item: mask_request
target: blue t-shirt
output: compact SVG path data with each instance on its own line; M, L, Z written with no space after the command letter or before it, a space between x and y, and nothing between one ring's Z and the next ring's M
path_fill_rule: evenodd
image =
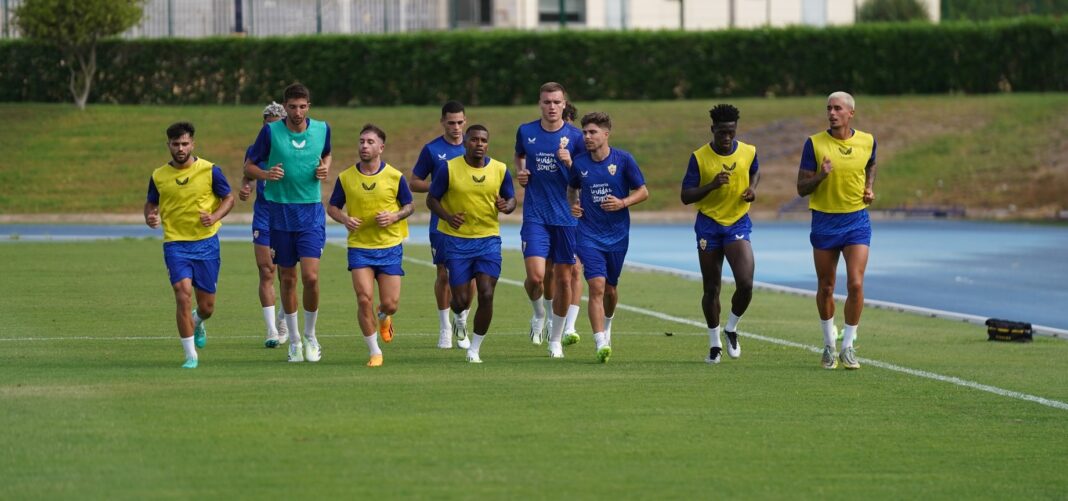
M431 180L437 177L438 170L444 168L448 161L465 153L465 148L463 144L455 145L448 143L442 135L424 146L412 170L412 175L421 180L431 176ZM429 233L438 233L438 216L431 211Z
M573 160L585 150L582 132L576 127L567 123L560 129L554 132L543 130L540 119L522 125L517 129L515 148L515 155L526 158L526 168L531 174L525 190L523 205L523 220L547 225L562 226L574 226L578 223L571 214L567 199L567 188L570 177L568 170L559 160L556 154L564 137L568 139L567 148Z
M256 180L256 198L253 205L253 218L252 225L253 229L266 230L270 228L269 219L269 206L270 202L266 199L263 193L265 182L264 180ZM251 144L246 151L245 160L247 161L250 157L253 147ZM265 161L258 164L260 169L267 170Z
M325 227L325 210L321 203L273 203L268 205L270 229L285 231L298 231L311 226L318 226ZM273 167L266 165L271 153L271 131L270 124L265 124L262 128L254 143L247 153L247 159L267 170ZM325 157L331 153L331 134L329 125L325 124L326 128L325 141L320 157ZM257 201L262 197L261 184L257 183ZM310 125L310 119L306 119L306 123Z
M629 208L611 212L603 210L600 205L609 194L621 199L645 184L644 178L633 156L624 150L610 148L609 156L599 162L595 161L587 151L574 159L570 186L580 190L579 200L583 211L583 216L578 218L577 245L610 252L620 252L628 250L630 228Z

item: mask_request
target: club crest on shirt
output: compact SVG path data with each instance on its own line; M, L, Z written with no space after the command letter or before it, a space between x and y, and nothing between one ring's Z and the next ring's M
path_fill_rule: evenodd
M702 251L706 250L707 246L708 243L706 239L703 238L699 240L699 247Z
M306 140L303 140L298 143L296 140L291 139L291 143L294 148L299 149L303 149L306 145Z
M190 178L188 177L187 177L183 180L176 178L175 179L176 184L180 186L184 186L184 185L188 184Z
M725 164L721 164L724 172L733 172L733 171L736 167L737 163L735 162L728 166Z
M612 164L608 165L607 170L609 174L614 176L617 170L617 168L616 164Z
M482 183L486 180L486 175L479 177L472 175L471 177L474 182L477 183Z
M853 153L853 149L852 147L844 148L840 146L839 145L838 149L841 154L845 156L849 156Z
M375 182L368 185L361 182L361 185L365 190L369 191L373 190L376 186L377 183Z

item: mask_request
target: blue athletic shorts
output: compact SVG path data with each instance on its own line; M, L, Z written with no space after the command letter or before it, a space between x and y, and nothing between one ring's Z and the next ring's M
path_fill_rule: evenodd
M445 262L445 254L444 249L443 234L439 232L429 232L429 238L432 256L432 262L436 265L443 265Z
M442 234L442 244L447 256L444 263L449 273L449 284L453 287L468 283L476 274L481 273L497 278L500 276L502 260L501 253L501 241L499 236L469 239Z
M580 246L577 249L578 257L582 260L584 271L584 276L587 281L593 278L604 277L608 285L616 286L623 267L624 261L627 251L606 251L590 247Z
M301 231L272 230L271 235L270 245L274 254L274 263L280 266L288 268L295 266L301 258L310 258L321 259L325 242L325 227L314 226Z
M270 246L270 229L265 227L259 227L253 226L252 234L253 236L253 242L255 245Z
M730 226L719 225L716 221L699 212L695 224L695 231L698 250L707 251L717 248L721 248L732 242L741 240L750 241L750 235L752 231L752 225L748 213Z
M363 268L371 268L376 276L383 274L389 275L404 276L404 272L401 265L403 254L403 249L401 244L396 246L382 249L372 249L348 248L348 270Z
M524 257L542 257L559 264L575 264L576 232L576 226L558 226L524 221L521 227L522 250Z
M867 210L862 210L851 213L825 213L817 211L812 211L812 227L810 235L810 242L813 248L821 250L840 250L847 246L856 245L870 246L871 236L871 225Z
M190 278L194 287L199 290L209 293L214 294L216 290L221 261L220 259L192 259L180 256L165 256L165 263L167 267L170 279L172 285L185 279Z

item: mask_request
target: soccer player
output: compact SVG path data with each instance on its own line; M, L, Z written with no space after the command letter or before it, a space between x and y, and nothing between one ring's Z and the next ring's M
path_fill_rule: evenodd
M437 170L443 169L449 160L464 155L464 127L466 123L465 109L462 103L455 101L449 101L443 105L440 120L444 133L423 147L412 171L410 182L411 192L426 193ZM438 217L432 211L429 226L429 237L433 262L437 269L434 291L438 309L439 327L438 349L452 349L452 337L456 337L458 346L464 350L470 346L466 327L469 310L465 310L455 319L450 319L450 295L447 269L444 264L444 255L441 249L441 233L437 230ZM475 295L475 285L473 281L470 285L470 294Z
M386 140L386 133L372 123L362 127L359 139L359 163L344 170L336 181L328 209L330 217L345 226L348 231L348 264L358 304L358 322L370 353L367 367L380 367L383 363L383 354L377 342L379 335L385 343L391 342L394 332L391 316L397 311L403 273L401 265L403 254L402 242L408 234L407 217L413 213L412 196L408 184L401 172L381 159ZM379 306L376 313L373 302L374 288L376 280L379 288Z
M577 252L584 266L584 275L589 285L589 299L588 312L594 336L596 354L599 362L606 363L612 353L610 323L618 301L618 281L629 244L629 207L647 200L649 195L643 176L633 156L624 150L613 148L608 145L613 123L607 113L595 112L584 116L581 121L586 151L574 158L570 187L578 192L578 200L572 207L572 213L578 219Z
M552 311L552 327L549 337L549 351L551 357L563 357L562 343L573 344L579 341L578 334L570 334L562 341L566 317L572 294L571 280L575 259L575 233L576 219L572 216L567 194L572 158L585 150L580 129L563 121L562 115L567 99L563 86L555 81L542 84L539 93L540 119L521 125L516 132L515 155L518 182L525 190L521 236L526 273L525 287L533 309L530 336L534 344L541 344L547 314L542 301L546 261L552 260L554 275L567 278L554 280Z
M476 281L478 300L470 346L467 350L467 362L481 364L480 347L492 321L494 292L501 270L501 244L498 214L514 212L517 204L510 174L504 163L488 158L489 132L483 125L472 125L465 133L465 154L449 161L446 168L433 178L427 200L427 207L439 216L438 229L443 234L442 239L451 290L451 309L457 314L470 307L472 299L467 285L473 277Z
M580 312L581 297L583 292L582 265L581 259L576 255L576 262L572 269L571 282L572 291L570 301L565 319L564 339L577 339L577 335L576 322ZM551 310L552 306L552 294L554 286L553 266L551 261L547 259L543 284L544 291L543 296L546 309ZM562 112L562 117L565 123L573 124L577 118L577 109L572 102L567 101ZM540 344L541 337L532 337L532 341L536 344ZM547 324L547 329L551 331L551 317Z
M818 282L816 300L825 344L820 363L824 369L836 369L839 359L846 369L860 369L854 346L863 306L863 283L871 239L871 224L866 208L875 198L873 187L876 176L876 141L872 134L853 129L850 125L855 113L855 100L850 94L840 91L829 94L826 107L829 129L809 137L804 145L797 180L797 189L800 196L810 196L809 205L812 215L810 239ZM845 303L845 322L841 353L836 354L836 338L834 293L839 256L845 256L847 276L847 299Z
M692 153L682 184L681 199L684 204L694 204L697 209L695 229L703 285L702 308L709 334L710 348L706 363L717 364L721 361L722 343L720 336L720 296L723 261L725 257L733 272L735 287L727 322L724 329L728 342L728 356L736 359L742 355L737 335L737 325L751 302L754 270L754 260L750 239L752 227L748 213L750 205L756 198L756 190L760 177L756 147L736 140L737 126L740 114L738 109L728 104L720 104L710 109L712 141Z
M191 123L179 122L167 127L168 146L172 160L153 171L150 178L144 212L145 222L151 228L158 228L162 223L164 238L163 251L176 301L176 318L178 331L185 354L184 368L193 369L198 366L197 348L203 348L206 343L206 329L203 323L213 315L216 288L220 265L219 241L216 235L222 220L234 206L234 198L229 185L220 168L209 161L193 156L195 129ZM195 292L196 308L191 303Z
M283 311L275 308L274 280L276 268L272 260L270 248L270 227L268 203L263 193L265 181L253 179L245 176L238 196L240 200L245 201L250 197L253 181L256 189L256 199L253 206L252 232L254 247L254 254L259 272L259 283L258 292L267 331L264 345L268 348L274 348L287 342L288 336ZM273 101L263 109L263 125L284 119L286 115L284 107ZM262 170L266 166L265 162L258 165ZM246 152L246 160L251 150L251 145Z
M319 265L325 243L325 213L322 202L321 183L327 176L331 162L330 128L326 122L308 118L310 92L304 85L296 83L287 87L282 95L287 119L264 125L246 159L244 175L257 180L266 180L264 195L269 202L271 239L270 244L281 280L281 295L290 344L288 354L288 362L318 362L321 357L321 347L316 337L316 325L319 302ZM305 322L303 342L297 319L297 267L299 262L303 289L303 303ZM267 171L257 165L266 161Z

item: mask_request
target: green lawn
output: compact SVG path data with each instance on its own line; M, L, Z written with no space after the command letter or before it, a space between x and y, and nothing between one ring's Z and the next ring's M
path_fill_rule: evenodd
M620 302L687 320L684 324L621 310L614 324L614 356L607 365L596 364L586 318L580 320L581 343L567 349L567 359L551 360L525 336L530 308L519 286L500 283L494 325L482 348L483 365L468 365L459 350L437 350L431 268L409 261L394 342L384 346L386 366L365 369L366 348L356 335L355 303L341 247L329 245L323 261L320 333L325 355L319 364L287 364L284 349L265 350L252 252L248 243L225 243L216 315L208 323L208 344L195 371L179 370L183 358L173 322L173 302L158 240L121 240L86 243L11 242L0 245L0 271L7 292L0 316L0 499L289 498L776 498L977 499L1061 498L1068 489L1068 411L866 365L861 371L820 370L818 353L743 337L743 358L711 366L702 363L708 340L699 326L700 284L661 274L625 271ZM1068 401L1068 342L1042 338L1026 345L988 343L982 327L878 310L866 311L858 343L859 356L1064 402ZM812 299L759 291L741 326L743 331L810 346L821 342ZM508 251L503 277L521 281L521 259ZM428 260L428 248L409 245L407 255Z
M1061 167L1068 161L1062 133L1068 126L1068 94L945 96L859 97L855 126L877 136L880 171L875 208L891 208L905 205L958 204L977 209L1004 209L1014 205L1023 217L1048 217L1064 207L1063 193L1068 191L1068 172ZM19 188L0 192L0 214L39 213L139 213L150 170L168 160L163 131L172 121L191 120L198 128L198 154L220 164L231 178L238 175L245 150L258 132L261 106L140 106L92 105L85 113L61 104L0 103L0 113L11 118L0 131L0 184ZM632 151L642 168L653 196L635 210L679 210L678 190L690 153L709 139L707 110L716 100L648 102L577 102L581 114L596 110L609 112L614 119L613 145ZM757 145L763 176L755 212L773 213L796 197L795 181L801 148L807 136L826 128L823 98L729 99L741 109L740 138ZM408 173L424 143L440 134L438 107L313 108L312 115L332 123L335 161L331 178L356 159L356 135L364 123L375 122L389 133L385 159ZM511 164L516 126L539 117L536 105L471 108L468 113L470 123L485 123L491 131L490 154Z

